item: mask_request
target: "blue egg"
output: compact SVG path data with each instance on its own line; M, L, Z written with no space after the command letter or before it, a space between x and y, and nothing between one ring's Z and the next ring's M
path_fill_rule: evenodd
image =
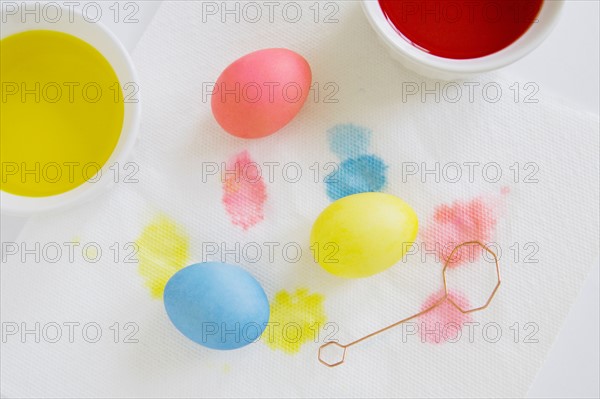
M193 341L206 347L221 350L238 349L258 339L268 323L270 314L270 306L264 290L255 278L241 267L217 262L205 262L191 265L177 272L168 282L164 291L164 303L166 311L171 321L180 332Z

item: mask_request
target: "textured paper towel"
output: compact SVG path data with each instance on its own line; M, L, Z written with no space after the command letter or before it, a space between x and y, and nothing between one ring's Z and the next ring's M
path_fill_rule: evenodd
M39 263L30 255L21 263L20 254L8 256L1 269L2 323L31 329L40 322L40 343L33 334L6 335L1 347L2 392L9 397L322 397L523 396L527 391L588 271L598 260L598 117L574 111L540 91L525 101L536 88L517 81L521 94L515 99L514 80L496 75L480 76L471 102L463 82L461 99L452 103L456 87L440 85L439 95L406 95L408 89L435 88L435 83L407 72L391 59L361 13L359 2L340 2L335 23L322 23L327 14L338 9L322 9L317 23L310 3L300 3L304 14L296 24L284 20L277 8L272 23L266 15L257 23L203 14L200 1L163 4L134 54L144 108L141 139L133 156L138 183L120 182L107 196L68 212L33 219L20 239L28 246L79 241L73 263L64 254L55 264L43 253ZM472 315L473 340L464 325L459 342L429 343L399 327L348 350L345 365L330 370L317 362L316 350L327 337L347 342L416 312L441 288L441 265L433 256L411 255L392 269L366 280L343 280L327 274L313 263L307 238L314 218L330 203L325 176L334 169L343 177L342 161L365 157L368 172L382 160L387 183L380 190L401 197L414 207L421 221L419 242L455 238L483 238L501 252L502 286L488 309ZM294 294L299 287L322 296L327 325L316 340L305 343L295 355L276 350L260 341L236 352L212 352L185 339L169 324L160 299L153 299L136 264L126 262L127 243L136 241L156 218L178 224L181 241L189 237L189 263L207 259L218 260L222 253L207 255L207 242L234 248L240 264L259 279L272 303L280 290ZM262 140L246 141L227 136L210 116L210 101L203 100L203 83L212 82L231 61L252 50L284 46L303 54L312 66L316 86L301 114L278 134ZM245 224L234 224L223 203L224 189L220 176L202 176L208 165L221 165L237 155L263 165L280 162L271 178L262 175L267 198L261 213L259 199ZM260 261L251 263L252 256L234 247L256 243L264 249ZM472 303L482 282L479 274L460 292ZM97 248L83 260L81 246L92 242L103 251L96 264ZM292 161L303 173L297 182L293 169L282 175L283 165ZM103 332L97 343L86 342L81 329L89 322L85 338L92 342L97 326ZM271 262L263 243L279 243ZM69 343L67 322L79 322ZM440 177L421 172L438 164ZM62 325L62 337L54 344L55 324ZM158 245L174 238L165 233L153 242ZM303 250L299 261L293 252L297 242ZM291 243L287 260L280 248ZM499 100L493 103L497 86L503 90ZM124 343L129 332L138 342ZM121 249L115 263L115 242ZM463 175L457 181L456 163ZM172 259L186 258L180 251ZM235 254L225 260L235 263Z

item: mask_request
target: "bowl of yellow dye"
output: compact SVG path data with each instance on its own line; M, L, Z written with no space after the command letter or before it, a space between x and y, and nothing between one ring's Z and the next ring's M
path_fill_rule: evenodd
M36 19L18 6L3 15L0 39L1 86L0 119L0 200L2 213L29 214L65 208L92 199L115 183L116 171L127 162L127 155L133 147L138 131L140 108L137 80L133 64L127 51L116 37L102 25L88 20L78 13L66 8L57 8L58 13Z

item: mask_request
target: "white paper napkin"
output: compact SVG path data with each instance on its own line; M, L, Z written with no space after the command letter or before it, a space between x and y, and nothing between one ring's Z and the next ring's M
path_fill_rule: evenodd
M1 354L2 390L9 397L326 397L523 396L544 359L588 271L598 260L598 118L569 108L532 82L517 82L506 76L486 75L450 86L413 75L393 61L364 18L358 2L317 3L297 2L303 14L295 23L291 7L284 19L282 2L270 20L266 4L257 6L266 14L253 24L253 13L221 22L222 10L213 15L201 2L164 3L134 53L144 110L141 138L130 165L120 165L117 187L100 199L67 212L34 218L22 235L16 255L5 251L1 271L3 340ZM184 338L169 322L160 299L152 298L151 286L159 295L161 280L185 264L222 259L248 269L262 284L280 321L314 324L317 334L302 345L258 342L237 351L221 352L206 349ZM331 202L325 177L334 170L342 182L398 195L413 206L420 218L419 251L389 270L366 280L344 280L328 274L313 262L308 237L313 220ZM223 133L210 114L210 98L202 93L229 63L252 50L285 46L305 56L313 70L313 91L297 119L272 137L248 142ZM317 362L317 347L330 338L344 344L421 310L442 287L440 261L422 252L422 242L482 238L499 254L503 283L489 307L466 318L440 311L416 322L465 322L459 342L431 343L401 326L348 349L345 364L331 370ZM251 187L221 180L220 172L228 161L230 170L237 160L239 167L253 161L262 168L262 185ZM489 269L469 276L456 295L473 305L488 293L494 277ZM374 179L351 179L359 166ZM64 243L75 243L72 262ZM41 256L24 255L22 244ZM55 247L63 248L61 256L53 263ZM144 244L132 259L135 242ZM329 193L346 192L337 185ZM452 270L472 270L467 264Z

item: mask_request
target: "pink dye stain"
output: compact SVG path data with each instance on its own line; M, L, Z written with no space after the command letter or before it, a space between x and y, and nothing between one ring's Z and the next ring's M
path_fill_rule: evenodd
M450 268L469 262L476 261L482 253L481 248L474 246L465 246L456 251L453 257L449 259L452 250L461 243L472 241L479 241L485 244L490 242L494 236L498 219L499 210L501 203L501 198L497 197L490 198L478 197L468 201L456 201L449 205L443 204L435 208L432 221L423 230L423 239L426 251L435 251L441 263L447 263ZM505 196L510 191L505 187L500 193Z
M463 313L450 302L446 300L430 311L420 316L419 319L421 323L419 327L422 342L425 342L437 344L460 339L458 335L463 328L463 324L471 321L471 315ZM469 310L470 306L469 302L465 296L455 291L449 293L449 297L464 310ZM421 312L435 305L444 295L444 291L443 290L429 296L421 306Z
M225 180L223 183L223 203L226 210L230 217L232 224L239 226L246 230L255 225L264 219L264 206L267 197L266 192L266 187L256 163L251 158L247 151L242 151L231 158L227 163L227 172Z

